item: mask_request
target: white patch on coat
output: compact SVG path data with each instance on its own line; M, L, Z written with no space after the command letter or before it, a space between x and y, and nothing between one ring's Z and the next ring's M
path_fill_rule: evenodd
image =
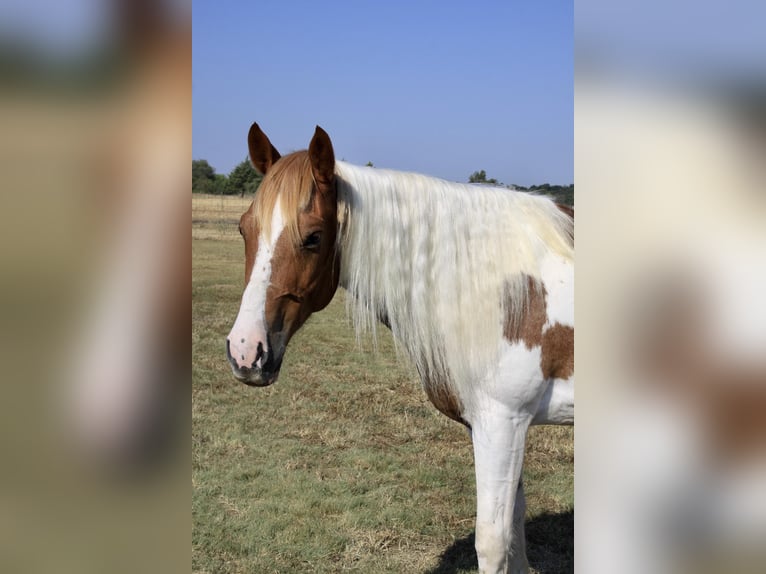
M555 379L550 382L540 401L538 408L532 421L533 425L549 424L568 425L574 424L574 375L570 378L565 380L561 379Z
M543 328L544 330L557 323L567 326L574 326L574 267L571 260L567 260L557 254L549 253L543 259L540 266L542 282L546 290L546 309L547 319Z
M242 367L249 367L254 364L260 368L268 353L267 328L265 316L266 294L271 281L272 259L275 247L284 228L284 220L280 204L273 212L270 238L262 234L259 237L258 249L249 280L243 294L239 312L228 338L232 358ZM257 360L259 344L264 352Z
M477 387L475 392L484 398L477 401L468 401L468 411L463 416L470 422L480 414L484 416L497 405L502 405L502 410L510 410L520 416L533 416L537 409L545 388L541 366L541 347L528 348L524 342L509 342L504 339L500 346L498 365ZM478 409L475 413L469 412Z

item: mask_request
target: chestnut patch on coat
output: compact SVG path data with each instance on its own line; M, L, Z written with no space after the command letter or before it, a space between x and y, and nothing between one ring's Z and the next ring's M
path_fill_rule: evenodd
M503 329L503 337L511 343L523 342L528 349L536 348L542 344L543 328L547 318L546 309L546 302L547 292L542 284L527 275L527 282L528 296L525 308L522 313L521 317L515 320L511 313L507 311ZM511 306L507 303L506 308Z
M421 380L425 391L431 403L443 414L453 420L461 423L470 428L470 426L462 416L463 407L459 398L452 388L446 377L436 376L423 376L421 372Z
M552 378L567 379L574 373L574 328L557 323L546 329L542 337L541 368L543 375L546 379Z
M258 245L258 238L259 230L256 229L253 223L253 204L251 203L247 211L240 217L239 229L244 241L245 247L245 269L244 282L246 287L250 279L252 272L252 268L254 264L257 253Z
M447 387L443 385L435 385L425 384L426 394L433 405L442 413L453 420L459 422L468 426L466 422L462 417L462 405L458 397Z
M547 292L543 284L531 277L527 277L528 296L526 305L520 318L514 320L509 311L505 317L503 332L504 338L511 343L523 342L527 349L541 347L541 361L540 365L543 376L547 379L552 378L567 379L574 373L574 328L557 323L544 329L547 318L546 306L547 298Z

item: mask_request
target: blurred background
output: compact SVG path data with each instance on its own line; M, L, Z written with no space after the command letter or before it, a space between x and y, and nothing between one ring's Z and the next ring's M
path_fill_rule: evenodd
M766 265L766 38L761 27L766 11L757 2L643 2L615 3L586 0L576 3L575 46L575 177L578 188L576 309L579 323L576 347L578 371L576 444L576 567L579 572L743 572L762 570L766 527Z
M0 6L0 159L4 181L0 187L0 327L2 366L0 412L3 430L0 445L0 571L7 572L186 572L190 564L189 453L190 296L188 162L191 152L191 7L189 1L67 0L62 2L9 0Z

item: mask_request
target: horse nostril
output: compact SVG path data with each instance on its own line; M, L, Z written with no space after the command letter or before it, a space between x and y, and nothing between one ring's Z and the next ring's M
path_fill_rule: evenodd
M257 347L257 352L255 360L256 364L264 355L264 352L263 345L260 341Z

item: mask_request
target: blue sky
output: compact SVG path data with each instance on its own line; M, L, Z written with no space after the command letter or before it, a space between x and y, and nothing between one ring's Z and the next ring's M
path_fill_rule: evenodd
M219 173L226 173L247 155L246 136L250 123L256 120L282 153L307 147L316 124L329 131L337 157L360 165L372 160L376 166L425 173L457 181L466 181L471 172L482 169L502 182L526 185L545 182L567 184L573 181L573 13L572 0L470 1L326 1L322 2L218 0L193 2L193 157L207 159Z

